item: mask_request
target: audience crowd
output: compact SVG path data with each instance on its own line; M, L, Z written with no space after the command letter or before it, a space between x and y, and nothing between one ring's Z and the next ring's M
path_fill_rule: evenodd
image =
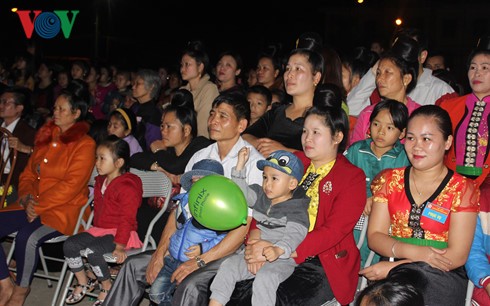
M119 256L118 265L110 269L82 263L77 250L66 257L80 284L66 300L67 305L77 303L100 282L102 291L94 305L138 305L150 286L153 305L301 305L464 305L468 284L474 284L473 305L490 305L490 165L489 161L490 87L490 35L479 38L467 58L468 93L449 68L449 59L441 51L431 49L424 33L416 28L400 28L384 47L378 40L342 54L324 44L321 36L314 32L303 33L288 53L272 44L260 52L249 68L237 50L222 50L214 64L202 41L190 41L175 60L178 71L164 66L129 68L107 62L76 60L69 63L52 62L25 51L0 63L0 125L12 133L1 149L18 151L16 165L5 157L1 185L12 170L11 185L15 192L0 209L0 241L17 231L15 251L16 278L9 270L5 254L0 248L0 305L24 305L39 259L38 250L47 239L73 233L77 216L88 195L87 184L91 171L97 170L98 214L110 203L113 216L98 216L97 227L111 227L106 248ZM227 231L214 231L190 217L188 190L195 181L211 173L239 181L249 201L247 224ZM130 257L125 252L134 246L120 236L129 225L102 223L131 207L131 230L142 239L150 220L165 199L141 197L140 191L122 201L105 199L114 193L112 179L125 173L129 167L165 173L172 181L174 197L165 214L152 233L158 248ZM193 226L195 232L207 231L220 238L210 246L198 241L175 258L175 232L184 240L192 240L181 226ZM120 139L129 144L123 164L118 152L96 150ZM221 268L233 262L240 265L233 285L225 282L232 268ZM219 162L223 170L200 169L202 160ZM266 234L282 226L291 239ZM303 218L298 218L298 193L304 198ZM367 278L370 286L359 288L361 278ZM268 298L257 302L259 291ZM375 261L366 261L371 252Z

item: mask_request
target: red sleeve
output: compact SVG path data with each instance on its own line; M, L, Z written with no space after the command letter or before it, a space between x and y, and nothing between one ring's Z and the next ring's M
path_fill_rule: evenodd
M137 222L136 220L137 212L142 202L142 196L143 192L141 179L138 176L137 179L127 179L119 182L117 199L119 203L120 215L119 219L117 223L118 225L116 234L114 240L114 242L124 245L126 245L130 237L131 230L137 230Z
M256 222L256 220L252 218L252 220L250 224L249 230L245 238L245 243L246 245L249 237L249 235L250 231L254 229L258 229Z
M370 101L371 105L377 104L377 103L381 101L381 97L377 88L375 89L374 89L370 97Z
M453 93L448 93L443 95L439 98L436 100L435 105L440 106L443 101L458 97L459 97L459 94L456 92L451 92Z

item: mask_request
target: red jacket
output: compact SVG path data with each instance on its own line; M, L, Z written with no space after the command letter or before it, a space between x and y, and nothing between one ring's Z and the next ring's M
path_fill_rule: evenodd
M97 176L94 188L94 219L93 224L97 227L108 229L116 228L117 230L114 240L118 244L126 245L130 237L131 231L137 231L137 225L136 216L138 208L141 206L143 193L141 180L137 175L127 172L117 177L109 183L103 196L101 192L101 188L106 176Z
M444 109L449 113L451 119L453 132L453 136L455 137L455 130L458 126L465 113L468 111L465 104L468 97L468 95L456 98L443 101L440 106ZM490 154L488 154L488 148L487 153L484 164L482 168L483 172L478 178L474 179L478 188L488 175L490 172ZM453 141L453 144L446 155L445 162L446 166L452 170L456 171L456 163L455 146ZM453 140L456 141L456 138Z
M320 195L318 212L314 229L308 233L305 239L296 250L297 255L295 259L298 264L303 262L309 257L318 255L327 276L329 283L338 302L344 305L352 302L357 288L360 266L360 255L353 236L353 229L363 211L366 202L365 175L361 169L351 164L344 156L339 154L334 166L326 177L320 182L318 191ZM306 171L311 162L301 151L294 152L302 161Z
M80 209L88 200L88 184L95 162L95 141L87 134L89 127L87 123L83 122L76 123L64 133L51 121L43 126L36 135L34 151L19 179L19 198L31 193L38 202L34 210L40 217L42 224L49 226L66 235L72 235L77 221Z

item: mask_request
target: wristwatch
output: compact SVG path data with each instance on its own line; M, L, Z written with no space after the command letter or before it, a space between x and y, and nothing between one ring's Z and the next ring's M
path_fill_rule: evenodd
M199 268L202 268L206 266L206 265L205 261L200 258L200 256L196 256L196 261Z

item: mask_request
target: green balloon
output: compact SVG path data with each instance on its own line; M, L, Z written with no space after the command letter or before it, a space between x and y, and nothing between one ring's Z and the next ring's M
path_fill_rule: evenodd
M200 179L194 183L189 191L189 199L188 203L191 214L200 224L212 230L225 231L233 229L241 225L247 225L247 215L248 209L245 197L239 186L230 179L219 175L209 175Z

